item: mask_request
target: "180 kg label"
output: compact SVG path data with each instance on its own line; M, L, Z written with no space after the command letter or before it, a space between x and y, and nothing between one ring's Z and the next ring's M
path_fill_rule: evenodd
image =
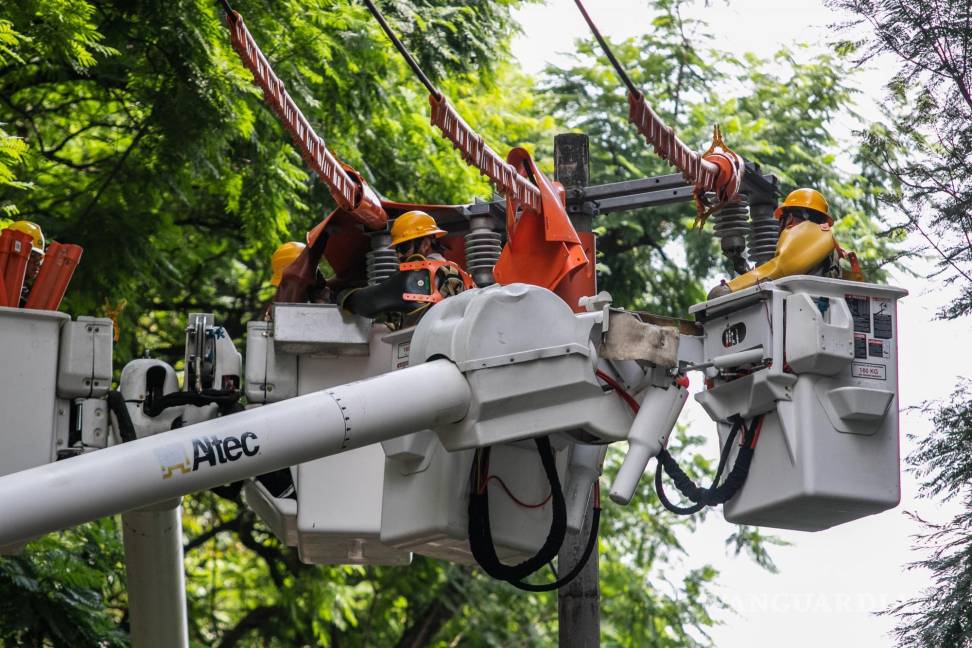
M855 377L876 380L886 380L886 366L867 363L854 362L852 365L852 375Z

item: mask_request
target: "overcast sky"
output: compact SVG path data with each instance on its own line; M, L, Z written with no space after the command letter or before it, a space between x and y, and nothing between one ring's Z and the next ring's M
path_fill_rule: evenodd
M814 648L827 647L884 648L892 644L887 634L894 620L873 614L901 598L908 597L927 584L927 574L905 570L905 563L915 559L910 536L919 529L904 516L904 511L916 511L929 520L945 520L949 511L935 504L916 499L915 479L905 474L902 485L902 504L897 509L818 533L776 532L793 545L772 551L782 573L770 575L745 558L728 558L723 542L732 529L718 514L710 517L701 532L687 539L689 566L710 562L722 570L718 590L737 611L716 615L725 622L712 633L716 647ZM949 395L961 371L972 365L972 342L967 321L950 323L932 320L936 309L953 298L955 292L899 271L893 282L912 293L899 304L899 360L900 400L903 408ZM719 48L738 54L748 51L767 57L784 44L807 43L812 46L801 55L808 57L824 48L835 32L829 26L846 18L825 8L822 2L786 0L732 0L727 4L711 0L712 8L700 5L689 13L706 19ZM525 33L514 42L514 51L527 72L538 72L545 64L563 64L575 38L587 35L586 27L572 0L553 0L517 12ZM644 0L588 0L588 9L603 32L615 39L650 31L651 15ZM878 120L883 85L894 71L894 60L884 60L856 75L855 84L862 92L856 109L865 119ZM902 456L914 447L905 435L926 436L931 424L918 412L901 413ZM709 456L717 456L714 427L691 398L681 420L692 423L694 432L710 434ZM839 119L835 131L848 138L855 122L848 116Z

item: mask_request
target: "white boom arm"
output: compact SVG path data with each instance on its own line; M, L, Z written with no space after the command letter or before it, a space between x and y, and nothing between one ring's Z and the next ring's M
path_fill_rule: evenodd
M106 516L148 506L209 488L426 429L458 421L466 415L471 391L461 371L448 360L438 360L357 382L216 419L54 463L0 477L0 547Z

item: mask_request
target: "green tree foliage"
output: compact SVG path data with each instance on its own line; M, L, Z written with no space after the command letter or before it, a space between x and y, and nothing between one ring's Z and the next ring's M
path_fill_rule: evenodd
M232 489L216 494L203 494L190 501L186 520L190 615L193 637L205 645L314 645L419 647L428 645L447 646L458 640L469 646L524 645L546 645L556 632L553 595L530 596L496 583L471 568L447 564L417 556L409 567L310 566L299 561L295 550L283 547Z
M901 619L895 633L898 645L927 647L952 646L963 648L972 645L972 537L969 530L972 519L972 395L967 381L963 381L948 400L925 405L924 410L933 421L933 432L929 437L920 439L918 447L908 458L908 463L920 481L922 496L960 504L963 510L945 523L930 522L911 515L924 526L924 532L918 536L918 548L926 553L926 557L911 564L912 568L927 570L932 576L931 585L913 598L887 610Z
M0 185L0 204L17 203L23 217L39 221L51 237L82 244L87 249L69 295L67 310L90 314L127 299L115 357L118 366L144 351L175 362L181 350L185 312L212 311L236 338L269 295L267 259L278 241L299 237L332 207L326 190L311 177L231 48L215 4L206 0L110 2L106 0L28 0L0 5L0 123L28 149L0 162L32 190ZM184 500L191 637L197 645L484 646L546 646L556 637L556 602L553 594L526 594L489 580L480 571L417 557L410 568L304 566L245 506L236 485ZM242 0L237 7L296 101L337 155L361 170L376 189L393 199L466 202L490 189L429 126L427 98L361 5L345 0L264 3ZM678 2L659 0L652 35L620 44L618 52L658 109L698 148L707 144L712 122L722 122L732 145L792 185L823 183L846 223L859 213L860 225L845 225L845 236L868 229L872 180L835 172L829 123L849 102L845 68L834 58L800 64L781 55L789 76L768 75L756 59L734 61L702 47L705 27L681 20ZM548 70L540 90L508 57L512 9L521 2L403 0L382 3L396 28L470 123L500 152L513 145L533 146L547 170L554 128L576 127L591 134L595 182L666 172L628 125L618 83L587 41L577 44L581 60L567 71ZM700 518L672 519L645 487L628 508L606 507L601 545L605 645L630 646L703 646L719 602L714 589L717 569L687 559L679 539L697 528ZM77 646L124 642L127 606L115 527L110 520L36 542L23 557L0 560L0 626L12 628L9 640ZM710 235L690 232L691 206L602 218L605 282L622 304L678 314L699 298L720 262ZM766 536L741 527L727 544L771 569ZM702 439L680 434L675 449L699 482L712 473L712 462L693 453ZM91 541L104 544L97 558L79 549ZM57 623L77 619L75 636ZM85 556L69 571L66 556Z
M0 101L5 119L31 148L21 175L34 183L37 190L19 196L22 217L38 221L53 238L81 243L86 250L66 306L76 312L96 312L105 304L127 300L116 357L123 362L149 348L165 357L175 357L181 318L188 309L214 307L235 337L266 296L267 259L279 241L299 237L331 209L326 189L313 180L232 49L215 1L122 3L66 0L4 4L0 17L27 36L19 46L21 62L9 61L0 78ZM237 7L297 102L338 156L360 169L379 191L400 200L462 201L487 190L474 172L461 164L443 141L430 137L427 100L362 5L345 1L280 3L270 12L262 4L242 2ZM436 16L427 22L402 19L417 30L407 38L435 72L452 79L444 86L472 116L490 106L497 111L480 126L497 148L533 139L544 120L527 117L505 120L529 101L525 83L503 60L481 71L476 65L491 51L503 52L513 29L509 3L481 2L468 3L400 2L393 5L404 16ZM440 34L443 22L451 21L455 34L427 39L424 30ZM0 200L11 200L12 187L0 188ZM496 86L496 74L511 82Z
M115 519L109 518L30 543L23 554L0 560L0 644L14 646L127 646L126 622L122 607L124 584L122 548Z
M0 123L0 186L10 189L24 189L29 188L29 184L16 179L13 168L21 162L27 150L27 144L20 138L6 133ZM11 199L0 203L0 227L6 226L18 212L16 205Z
M26 189L29 185L16 179L14 168L22 161L28 145L21 139L4 131L2 122L0 122L0 187L15 189ZM17 52L18 46L23 37L14 30L11 21L0 20L0 66L6 66L15 63L23 63ZM7 224L7 219L3 217L13 217L17 212L15 203L10 200L0 201L0 226Z
M864 133L864 150L895 181L891 191L885 192L881 198L894 209L904 229L920 234L928 244L924 251L933 254L939 266L935 276L960 287L960 297L939 314L948 320L972 314L972 218L972 173L968 162L972 159L972 26L968 3L958 0L921 0L917 2L842 0L833 4L861 16L855 25L873 29L870 40L843 43L848 50L859 51L859 61L863 63L880 54L897 56L902 66L888 85L888 120Z
M881 199L894 210L898 227L921 236L927 245L911 252L930 256L938 265L930 277L958 287L959 296L937 314L945 320L972 316L972 50L972 14L965 0L835 0L833 5L854 13L858 19L846 27L867 29L864 40L844 43L863 62L880 55L894 56L901 66L888 85L887 120L863 133L863 144L875 162L894 182ZM972 535L969 524L972 514L970 455L972 439L972 398L965 382L947 399L926 408L934 420L935 430L929 438L916 440L920 445L908 460L920 481L922 496L960 502L966 509L945 523L929 523L918 545L928 556L914 565L932 572L932 587L888 611L901 617L896 633L899 646L972 646Z

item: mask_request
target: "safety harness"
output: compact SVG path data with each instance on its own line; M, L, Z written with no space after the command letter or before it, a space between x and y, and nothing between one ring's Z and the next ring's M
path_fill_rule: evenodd
M402 299L406 301L435 304L441 301L446 297L440 289L444 281L454 277L462 280L463 290L474 288L475 284L471 276L454 262L446 260L438 260L426 259L419 261L407 261L399 265L400 272L419 271L427 274L428 285L430 290L429 294L410 292L403 293Z

